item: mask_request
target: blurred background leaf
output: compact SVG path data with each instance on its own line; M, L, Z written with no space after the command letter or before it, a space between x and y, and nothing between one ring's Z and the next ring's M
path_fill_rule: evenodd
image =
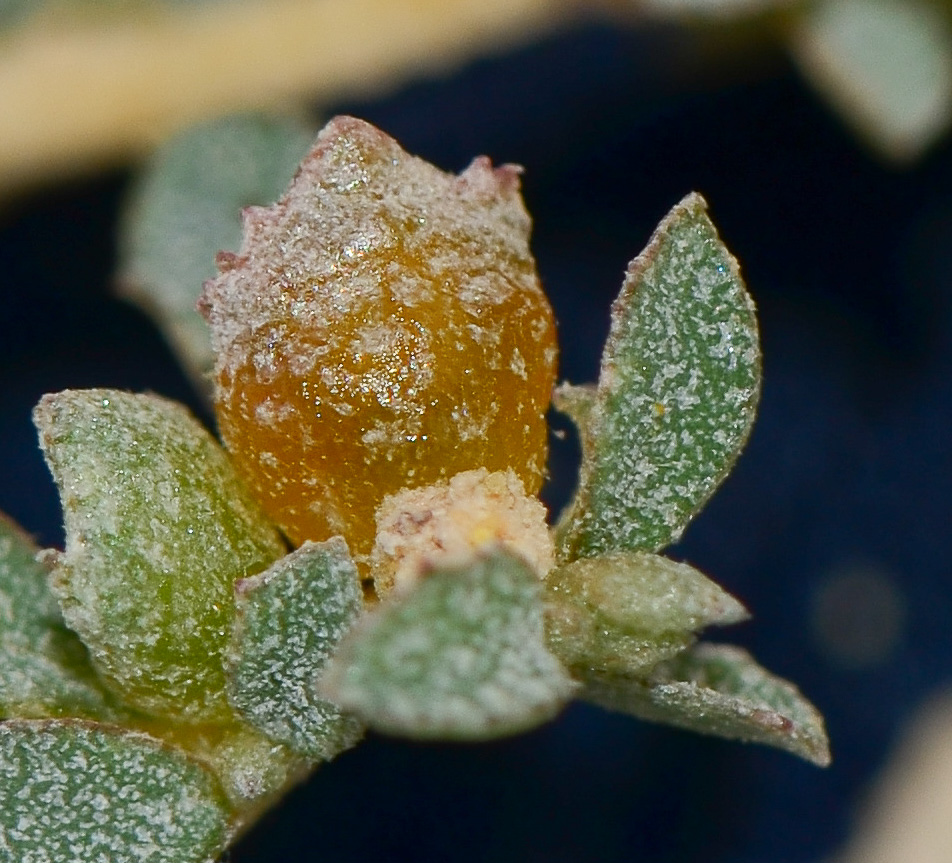
M888 156L900 161L917 158L925 147L946 131L952 114L952 28L949 20L935 4L913 0L824 0L807 9L797 27L793 43L794 53L805 73L853 128Z
M238 251L241 241L241 211L246 205L269 205L282 194L316 134L316 129L306 122L286 116L260 113L232 115L203 122L172 138L152 155L130 195L121 228L118 280L123 293L155 317L177 355L200 389L209 386L213 361L208 328L196 307L203 282L216 274L215 257L219 251Z

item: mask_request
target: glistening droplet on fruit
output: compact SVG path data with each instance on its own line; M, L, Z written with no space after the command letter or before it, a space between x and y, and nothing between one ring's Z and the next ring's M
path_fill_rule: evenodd
M339 116L324 128L284 197L272 207L245 210L245 237L240 253L219 255L220 275L206 284L201 307L211 326L216 354L216 406L221 434L242 473L272 517L296 543L342 533L359 556L368 554L374 542L374 512L384 496L408 487L429 485L470 469L514 470L531 495L541 486L546 452L545 414L554 381L556 351L554 323L528 247L530 220L522 203L516 166L493 167L485 156L455 177L407 153L390 137L360 120Z

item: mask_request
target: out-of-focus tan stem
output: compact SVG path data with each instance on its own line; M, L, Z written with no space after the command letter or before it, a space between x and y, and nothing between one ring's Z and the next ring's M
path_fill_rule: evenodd
M478 54L501 50L550 30L570 19L579 4L570 0L249 0L192 7L150 9L139 17L58 26L48 16L0 39L0 195L42 176L59 175L99 167L142 152L180 126L204 116L243 108L273 106L304 98L320 100L373 93L411 76L448 69Z
M952 692L944 691L931 696L910 720L894 752L876 783L870 798L861 812L855 835L843 852L827 863L948 863L952 849L952 823L948 817L952 796Z

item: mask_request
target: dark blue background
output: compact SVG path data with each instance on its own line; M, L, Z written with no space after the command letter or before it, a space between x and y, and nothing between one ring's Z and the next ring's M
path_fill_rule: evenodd
M694 34L659 27L632 32L588 26L509 55L474 64L450 78L415 84L383 101L333 106L369 119L439 166L458 171L477 153L525 165L524 192L535 221L534 248L560 323L563 377L578 382L594 379L609 306L625 268L670 206L693 188L704 194L726 241L740 260L761 316L766 384L758 424L736 471L672 553L702 568L742 598L756 614L753 622L722 635L749 646L766 666L796 681L827 715L836 761L824 772L778 752L696 737L575 705L557 722L524 737L483 746L425 746L374 738L321 770L248 835L231 855L234 863L273 861L426 861L800 863L829 855L849 834L855 807L912 709L949 680L952 667L952 553L949 538L952 485L952 147L944 143L906 170L880 163L858 145L773 45L742 55ZM128 176L116 174L25 195L0 212L0 506L47 545L61 542L57 498L35 446L29 411L42 392L83 385L151 389L200 407L157 333L142 314L110 296L115 222ZM849 665L830 653L815 632L817 591L848 568L881 573L902 613L891 648L873 660ZM572 441L555 443L550 503L565 502L575 450ZM864 633L878 607L846 603L842 625Z

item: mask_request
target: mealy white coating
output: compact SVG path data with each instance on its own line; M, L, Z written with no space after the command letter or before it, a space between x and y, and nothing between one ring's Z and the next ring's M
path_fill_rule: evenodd
M621 551L578 560L556 568L546 581L546 632L550 648L568 665L583 674L599 671L640 678L661 662L672 659L694 643L697 633L706 626L736 623L748 617L743 605L694 568L658 555L639 552Z
M544 644L540 579L522 561L499 550L462 567L437 570L406 594L393 594L351 632L321 680L321 692L377 729L422 739L487 739L530 727L551 717L571 696L576 686Z
M790 683L765 670L745 650L728 645L700 644L676 658L657 667L647 680L633 680L596 673L587 679L583 697L610 709L620 710L648 720L662 722L702 733L777 746L823 767L830 763L829 743L822 717L813 705Z
M228 834L227 815L219 787L207 771L145 735L73 720L56 721L13 721L0 725L0 859L20 863L179 863L211 863L223 848Z
M33 413L44 455L57 483L64 506L66 549L47 555L53 570L51 585L69 626L81 635L104 679L126 700L152 713L206 719L229 717L221 660L234 615L232 592L234 580L262 569L284 552L283 542L239 481L222 449L183 407L152 395L137 395L111 390L85 390L46 395Z
M483 242L469 244L466 266L472 276L459 286L463 300L472 305L493 305L506 301L515 287L480 273L497 269L500 254L526 257L530 221L518 192L518 168L507 165L494 169L483 156L457 177L407 153L391 138L364 121L339 116L325 126L283 198L271 207L249 207L244 214L244 240L239 253L219 256L220 275L206 284L201 307L211 327L218 372L225 368L235 371L245 360L243 338L271 327L273 344L288 337L282 318L290 317L298 328L320 333L335 323L328 316L344 316L362 297L385 299L376 267L361 266L369 252L379 257L391 250L432 248L425 273L401 272L392 282L393 300L409 307L434 300L442 289L440 273L457 273L461 259L455 254L439 254L447 236L483 234ZM369 329L362 334L363 350L390 349L395 335L382 330ZM335 295L316 291L310 296L300 287L338 280L346 274L346 286ZM276 353L264 351L258 359L260 381L267 382ZM477 327L478 338L495 339L492 327ZM310 370L313 354L301 357Z
M294 543L345 534L361 566L373 543L373 512L384 495L477 467L514 468L533 492L542 484L546 441L544 415L554 377L554 322L529 249L530 222L519 193L519 168L478 158L459 175L447 173L405 152L395 140L363 121L337 116L324 127L284 196L271 207L246 209L242 249L218 255L219 275L206 283L200 306L210 325L216 354L215 380L219 430L240 471Z
M714 582L692 567L655 554L632 552L616 552L593 558L584 558L560 568L552 577L558 579L563 595L572 595L608 619L629 630L650 635L684 631L695 632L711 624L731 624L745 620L749 616L743 605Z
M57 603L47 585L46 569L35 560L38 550L29 537L0 515L0 684L0 718L75 715L102 717L110 713L104 693L87 662L84 648L75 635L65 628Z
M700 195L692 194L676 205L659 226L645 250L631 262L622 291L613 307L611 328L595 397L588 407L582 432L584 455L578 496L561 524L563 553L570 559L621 547L655 551L678 539L686 525L727 474L747 438L753 421L760 387L760 356L754 307L740 277L738 265L720 241Z
M462 564L488 546L498 545L522 557L543 578L554 565L554 546L546 521L546 510L539 500L526 494L522 482L512 470L492 473L481 468L456 474L449 481L431 486L405 490L384 500L377 512L377 539L370 563L376 591L382 596L393 589L409 590L428 568Z
M323 543L308 542L259 575L244 579L238 585L237 599L239 614L229 659L230 671L229 698L243 718L272 737L311 759L327 760L356 743L362 733L361 725L316 694L316 678L364 606L358 574L342 539L336 538Z

